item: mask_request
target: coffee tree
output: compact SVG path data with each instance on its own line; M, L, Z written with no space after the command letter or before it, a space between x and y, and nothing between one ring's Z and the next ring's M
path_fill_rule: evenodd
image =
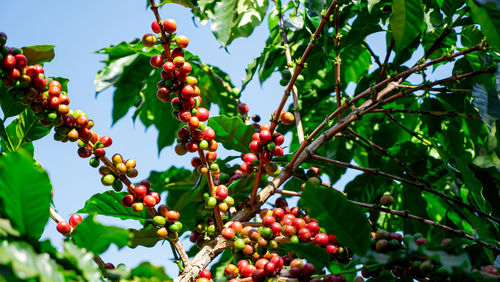
M53 46L39 45L20 48L8 46L8 35L0 33L2 85L0 95L2 111L0 173L0 259L4 280L171 280L162 268L146 262L134 268L115 262L105 262L98 256L112 244L120 247L171 247L180 272L175 281L204 281L224 279L235 281L455 280L466 281L498 280L499 259L499 169L500 67L500 8L496 1L463 0L261 1L164 1L158 4L151 0L151 33L97 51L108 56L96 79L97 93L114 86L113 120L121 119L130 108L146 127L153 125L159 130L158 149L168 147L191 160L192 168L171 167L162 172L151 172L147 179L136 179L138 168L131 152L112 152L112 138L93 130L94 121L81 110L70 107L69 80L46 73L42 65L54 58ZM240 91L226 73L189 52L189 40L174 20L160 17L160 6L171 3L182 4L201 22L211 21L212 32L224 48L238 37L248 37L267 15L270 35L260 56L247 66ZM54 141L77 143L75 157L86 158L108 191L94 195L66 221L54 211L49 176L33 158L33 142L53 132ZM245 87L256 75L262 83L279 71L284 94L276 110L263 118L252 113L252 105L245 104ZM38 241L50 216L57 224L57 230L64 236L63 251L58 251L46 241ZM139 221L143 229L125 229L98 223L96 215ZM343 188L336 184L349 168L360 173ZM375 53L376 39L385 38L386 52ZM210 117L208 108L217 105L220 115ZM217 157L223 149L228 157Z

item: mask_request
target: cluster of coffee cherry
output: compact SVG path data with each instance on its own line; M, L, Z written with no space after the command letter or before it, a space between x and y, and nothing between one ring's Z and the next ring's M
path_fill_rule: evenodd
M126 160L119 154L114 154L111 161L107 160L105 148L111 146L113 140L108 136L102 136L91 130L94 124L83 111L79 110L74 111L69 108L69 99L60 82L56 80L47 80L42 65L28 65L28 61L20 49L6 47L7 36L0 32L0 44L1 50L0 59L2 63L0 71L3 86L8 87L8 92L20 102L30 106L31 110L37 114L42 125L55 127L54 139L63 142L78 142L78 155L83 158L90 158L89 164L96 168L100 166L102 160L105 164L99 168L102 184L106 186L112 186L115 191L120 191L124 188L120 178L126 176L134 179L138 174L135 160L131 159ZM132 192L121 200L124 207L130 207L138 213L146 207L151 208L160 203L160 195L156 192L150 191L150 184L146 179L128 192ZM162 238L167 238L166 221L171 232L171 238L177 238L177 233L182 228L182 224L178 221L179 213L175 211L169 211L166 206L161 206L154 221L159 228L158 235ZM57 230L65 235L71 232L73 227L81 221L81 216L73 215L70 219L70 223L63 221L58 223Z
M59 221L56 227L57 231L64 235L70 234L72 231L74 227L75 227L82 222L82 217L78 214L72 214L69 219L69 223L65 221Z

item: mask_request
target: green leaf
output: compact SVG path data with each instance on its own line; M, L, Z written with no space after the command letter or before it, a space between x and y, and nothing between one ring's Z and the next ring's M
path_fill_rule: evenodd
M41 168L35 166L33 159L22 152L10 152L0 158L0 197L3 201L3 208L8 217L15 228L21 235L25 235L36 239L40 238L49 217L49 210L51 199L51 184L47 173Z
M162 4L177 4L186 7L186 8L195 9L195 7L192 2L191 0L162 0L161 3ZM149 7L149 3L148 1L148 5Z
M373 8L377 3L381 1L382 0L368 0L368 5L367 5L369 13L371 13L371 12Z
M211 28L218 41L225 47L231 43L235 38L242 37L248 37L253 31L264 19L268 6L269 1L265 0L223 0L216 3L212 20Z
M127 208L121 205L121 199L129 193L123 192L118 193L113 191L105 191L107 192L95 194L87 200L84 207L77 212L79 213L96 214L96 213L101 215L117 217L121 219L128 219L139 220L143 224L149 217L145 210L139 212L134 212L131 208Z
M136 229L129 229L130 235L130 239L127 245L131 248L135 248L138 246L151 247L155 246L157 242L161 240L157 234L156 231L157 230L154 226L150 225L148 225L148 226L138 230Z
M18 101L15 97L15 96L12 91L7 91L7 89L3 87L0 87L0 106L2 110L4 117L3 116L4 119L17 115L27 108L27 106L20 103Z
M393 0L392 5L392 13L390 21L390 28L391 28L397 51L402 50L410 44L420 33L424 17L423 5L421 0L414 0L410 1L402 0Z
M100 281L101 274L99 269L93 261L94 255L86 250L79 248L73 244L69 242L63 242L63 257L67 259L81 271L86 280L91 281Z
M351 82L353 82L357 84L363 75L366 74L371 64L371 55L369 51L364 46L360 44L361 45L355 45L345 49L341 54L342 65L344 67L342 71L344 75L345 85Z
M313 185L308 183L302 194L299 206L305 210L311 217L316 218L321 226L330 234L334 234L342 245L346 245L358 254L363 254L369 249L370 235L371 229L363 210L349 201L343 194L332 189Z
M230 149L235 150L244 153L249 152L248 144L251 142L252 135L255 133L255 129L251 126L246 124L238 117L217 116L215 117L211 117L208 122L208 126L214 129L216 133L215 141L221 142L225 149Z
M148 278L156 278L163 281L167 280L171 281L172 279L165 273L165 269L163 266L159 267L160 266L155 266L148 262L142 262L141 264L134 268L131 272L131 276L134 276Z
M50 258L47 254L37 254L34 250L32 246L25 242L19 241L10 242L6 240L0 242L0 265L5 266L10 266L15 274L19 279L28 280L27 279L45 282L52 282L65 281L64 277L59 271L59 267L55 261Z
M55 53L54 50L55 46L51 45L33 45L35 46L30 46L21 48L23 52L23 53L27 58L28 63L31 65L38 64L46 62L50 62L55 57Z
M326 252L325 248L322 248L311 243L286 243L281 245L285 250L290 251L297 254L299 258L304 258L310 263L314 264L317 269L321 269L325 266L328 266L330 263L330 255Z
M82 222L75 227L72 237L77 246L87 249L97 255L108 249L111 244L115 244L119 249L127 245L129 237L129 232L128 230L112 226L105 226L96 221L96 215L86 217Z
M496 90L488 88L482 85L477 84L472 88L473 105L477 108L482 119L488 126L491 126L492 121L500 119L500 99Z
M4 218L0 218L0 237L4 237L8 235L12 236L17 237L19 236L19 232L13 228L10 222L10 220Z
M467 5L471 8L471 12L474 22L480 24L482 33L486 36L487 41L496 51L500 51L500 12L497 8L487 5L481 7L476 4L473 0L466 0Z
M49 134L52 127L48 127L41 124L38 117L34 113L28 109L26 109L14 120L6 127L6 131L8 136L8 140L2 140L2 148L6 148L10 151L16 151L26 142L37 140Z

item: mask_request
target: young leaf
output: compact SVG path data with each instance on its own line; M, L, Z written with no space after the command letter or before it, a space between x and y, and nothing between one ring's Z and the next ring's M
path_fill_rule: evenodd
M94 255L90 253L83 249L79 248L73 244L69 242L63 242L63 246L64 250L62 254L65 259L67 259L82 272L83 276L89 281L100 281L101 274L99 269L93 261Z
M330 188L320 186L316 186L308 183L302 194L299 206L307 212L311 217L316 218L321 226L330 234L334 234L342 245L346 245L358 254L363 254L368 250L370 239L370 226L364 212L357 206L352 203L342 194Z
M145 210L139 212L133 212L131 208L127 208L121 205L121 199L129 193L123 192L118 193L113 191L105 191L107 192L95 194L87 200L84 207L77 212L80 213L94 214L96 213L101 215L117 217L121 219L130 219L139 220L143 224L148 217Z
M32 65L46 62L50 62L55 57L55 53L54 50L55 46L51 45L33 45L35 46L30 46L21 48L28 61L28 64Z
M420 33L424 17L422 0L416 0L408 1L402 0L392 0L392 15L390 21L390 27L392 31L397 51L402 50L410 44Z
M238 117L217 116L209 119L208 125L215 130L216 134L216 140L221 143L227 149L232 149L244 153L249 152L248 145L251 141L252 136L255 131L252 126L246 124Z
M3 202L3 208L15 229L22 235L25 235L36 239L40 238L49 217L49 210L51 198L51 185L50 180L46 172L41 168L35 166L34 160L23 152L10 152L0 158L0 197Z
M39 119L33 112L28 109L26 109L14 120L6 127L6 131L8 136L8 140L2 140L2 147L10 151L16 151L22 146L24 142L29 141L33 141L41 138L49 134L51 127L44 126L40 123Z
M77 246L81 247L93 252L96 255L101 253L108 249L111 244L115 244L119 249L127 245L129 237L129 232L128 230L112 226L105 226L96 221L96 215L86 217L82 222L75 227L72 237Z

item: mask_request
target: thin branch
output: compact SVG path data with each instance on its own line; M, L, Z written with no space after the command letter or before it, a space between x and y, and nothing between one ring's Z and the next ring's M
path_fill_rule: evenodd
M379 67L380 68L382 68L382 64L379 59L379 55L378 57L371 48L366 41L363 41L362 43L365 48L367 48L367 49L370 53L373 58L374 58L375 62Z
M395 162L414 179L422 183L429 185L426 181L417 176L407 165L399 160L399 159L392 155L385 149L372 141L365 138L353 130L349 128L346 128L347 132L348 132L356 137L361 140L369 146L369 148L373 148L379 151L384 156L388 157Z
M215 220L218 231L221 232L223 228L222 220L218 206L217 204L213 209L214 215ZM211 173L209 169L208 172L206 176L209 189L209 190L211 197L215 197L215 186L213 182L212 174ZM205 157L203 150L199 149L198 150L199 156L202 163L203 164L205 165L207 169L210 167L206 158Z
M170 39L167 35L162 24L161 18L158 11L158 5L157 7L154 0L149 0L150 5L151 9L155 16L157 22L160 28L161 36L161 44L163 47L165 51L167 58L167 60L170 60Z
M334 25L335 39L334 44L335 42L335 50L336 54L335 61L335 70L336 68L335 75L336 73L335 87L336 95L337 109L340 108L341 104L341 94L340 90L341 76L340 72L341 68L341 61L339 49L340 40L339 35L339 7L338 3L335 7ZM338 119L340 120L342 116L342 112L340 110L338 113Z
M270 131L273 132L277 125L279 121L279 114L283 109L298 76L304 67L305 62L313 48L317 39L321 33L324 27L329 20L329 18L337 4L337 0L334 0L330 5L328 9L321 18L321 20L308 45L301 58L299 62L296 66L289 83L287 87L284 92L282 99L276 111L277 115L272 118L271 126Z
M405 131L409 134L428 146L432 146L432 142L429 141L424 138L417 133L409 129L397 120L394 116L387 112L383 113L394 123L399 127Z
M478 214L485 216L498 223L500 223L500 219L486 213L454 197L451 197L422 184L409 180L384 172L377 170L379 169L369 168L363 167L322 157L317 155L312 155L311 158L321 161L329 163L342 167L354 169L362 171L371 174L375 176L379 175L399 182L404 183L419 189L420 190L425 191L438 196L443 199L460 205Z
M64 222L65 221L62 216L61 216L51 207L49 207L49 213L52 220L57 224L60 222ZM93 259L96 264L101 268L104 268L104 264L105 264L101 258L97 255L94 255Z
M293 100L294 113L297 130L297 135L299 140L299 144L304 141L304 133L299 109L298 98L298 90L295 84L294 84L291 91ZM280 7L278 7L278 16L282 39L285 47L285 55L287 63L288 70L293 74L293 65L290 48L287 40L287 36L284 24L282 12Z
M453 60L454 58L476 51L481 50L486 47L486 43L482 43L465 50L455 53L449 56L444 56L423 64L418 64L411 68L397 75L388 78L367 89L344 103L341 107L337 109L320 124L317 127L301 145L290 162L287 166L288 168L292 168L297 160L298 157L303 151L312 141L313 139L339 112L344 110L366 96L375 91L383 86L387 86L378 93L377 97L382 97L386 95L396 88L400 83L412 74L420 70L441 62ZM361 107L372 104L372 100L367 100ZM345 122L341 122L339 123L345 126ZM348 123L351 118L349 119L345 119ZM333 134L337 133L339 131L335 131Z
M263 162L261 161L259 161L259 165L257 170L256 175L253 186L250 199L249 204L253 205L255 201L257 192L262 176Z
M395 109L390 108L386 109L376 109L371 112L374 113L404 113L411 114L430 115L442 117L456 117L467 118L478 119L481 117L474 115L462 113L441 111L435 111L417 110Z
M389 46L388 47L386 55L380 71L379 77L377 81L378 82L380 82L384 76L385 72L388 62L389 58L393 48L394 44L394 39L395 38L391 37L391 41Z

